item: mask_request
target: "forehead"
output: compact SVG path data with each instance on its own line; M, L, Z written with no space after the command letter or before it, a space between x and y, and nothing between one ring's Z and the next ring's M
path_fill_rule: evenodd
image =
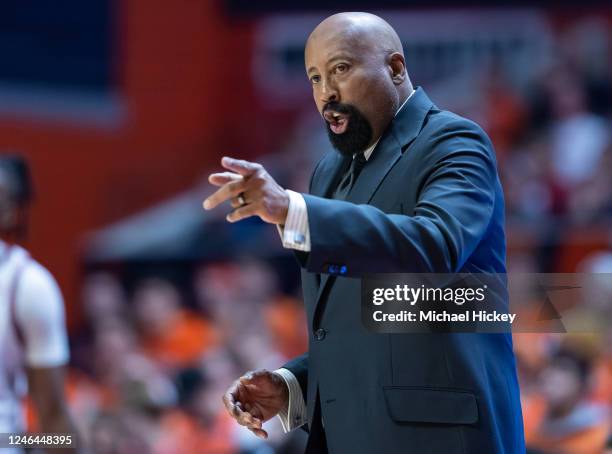
M305 53L305 65L307 70L312 67L318 67L324 65L329 61L338 57L357 59L367 51L368 47L364 40L359 40L355 33L342 29L334 31L323 31L319 33L313 33L306 44Z

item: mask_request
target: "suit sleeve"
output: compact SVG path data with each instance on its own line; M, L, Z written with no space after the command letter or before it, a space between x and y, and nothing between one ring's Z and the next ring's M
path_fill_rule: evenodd
M329 264L341 264L346 266L346 277L356 277L370 272L418 272L449 273L458 272L477 246L488 228L493 212L497 179L496 165L491 143L486 135L475 123L465 120L458 120L444 126L431 136L422 157L426 172L420 182L421 187L413 215L388 214L371 205L360 205L308 195L303 195L307 206L312 251L296 255L308 272L324 272Z

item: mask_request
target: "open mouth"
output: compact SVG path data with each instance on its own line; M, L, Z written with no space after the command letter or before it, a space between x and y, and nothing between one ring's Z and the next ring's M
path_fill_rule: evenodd
M337 134L341 134L345 132L348 126L349 118L344 114L340 113L330 110L326 110L323 114L324 118L329 123L331 131Z

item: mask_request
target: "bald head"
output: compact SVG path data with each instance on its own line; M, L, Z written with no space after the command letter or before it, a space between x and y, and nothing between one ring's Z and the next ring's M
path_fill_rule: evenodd
M393 118L399 107L413 91L406 69L402 43L394 29L384 20L376 15L360 12L348 12L333 15L325 19L312 31L307 41L305 51L305 63L307 74L313 88L313 95L319 111L329 123L331 140L334 145L346 142L346 138L362 137L359 141L347 140L346 153L361 151L368 136L367 146L372 145L382 134ZM332 106L335 113L343 113L342 121L332 122L334 117L338 119L338 115L324 114ZM355 130L357 124L360 130Z
M370 13L360 12L345 12L332 15L321 22L313 31L310 35L307 42L306 47L313 41L316 42L331 39L342 39L358 45L362 48L375 52L382 56L397 53L404 56L401 40L390 24L378 16Z

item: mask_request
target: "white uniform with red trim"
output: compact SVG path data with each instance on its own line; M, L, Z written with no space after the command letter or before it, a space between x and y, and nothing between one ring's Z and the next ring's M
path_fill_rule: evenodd
M69 357L69 353L65 322L64 304L60 290L53 276L42 266L30 257L26 250L18 246L10 246L0 240L0 433L23 432L25 427L21 401L27 391L25 367L55 367L67 364Z

